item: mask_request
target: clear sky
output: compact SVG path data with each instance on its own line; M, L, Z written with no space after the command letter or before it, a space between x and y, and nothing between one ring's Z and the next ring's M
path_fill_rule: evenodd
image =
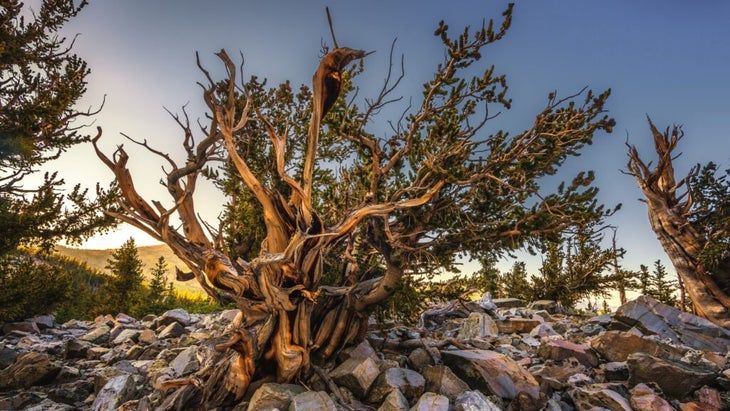
M419 96L421 83L428 80L443 57L439 41L432 33L443 18L455 34L465 26L480 26L484 18L498 18L508 2L491 0L471 1L287 1L95 0L65 28L67 35L79 34L74 50L90 64L89 90L83 104L95 107L106 94L106 105L94 124L104 128L103 145L110 153L118 143L129 149L142 192L166 201L159 187L160 161L130 148L119 132L147 140L154 146L178 155L181 133L164 108L177 112L186 103L193 118L202 116L200 87L195 84L203 79L195 64L195 51L200 53L205 65L219 78L223 77L213 53L224 47L233 56L244 53L246 74L269 78L272 84L288 79L295 84L309 83L317 65L321 42L331 43L324 6L331 8L338 42L342 46L377 51L365 59L366 75L358 80L364 96L376 95L374 88L386 74L389 45L397 38L396 53L404 55L407 78L399 92L406 96ZM625 1L544 0L516 3L512 28L503 41L487 50L481 62L507 74L513 108L501 116L497 125L514 133L526 128L545 103L547 94L556 89L560 95L571 94L587 86L597 91L613 89L607 108L618 124L613 134L600 134L580 158L570 160L565 169L571 175L582 169L596 170L601 202L611 205L623 202L623 208L610 222L618 227L619 245L629 250L625 262L632 267L661 258L669 264L648 223L645 205L637 200L642 196L632 178L619 172L626 167L626 140L637 146L646 159L653 153L645 115L650 115L659 128L682 123L686 136L680 150L685 154L676 162L678 175L683 175L691 164L713 160L727 167L730 156L727 121L730 116L730 80L730 1L692 2L667 0ZM96 159L90 146L74 149L55 164L70 183L81 182L86 185L111 181L111 173ZM152 243L145 235L126 228L112 235L94 238L84 246L91 248L117 248L132 234L140 245ZM216 218L222 199L210 191L197 201L205 215Z

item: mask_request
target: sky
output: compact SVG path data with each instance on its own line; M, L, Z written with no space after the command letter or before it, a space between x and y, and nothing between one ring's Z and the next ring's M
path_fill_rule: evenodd
M64 28L66 36L78 35L73 49L91 66L88 90L80 108L96 107L106 101L93 126L103 127L102 147L110 154L118 144L125 144L143 196L167 200L158 182L162 174L159 159L133 148L119 133L147 140L153 146L180 156L181 132L165 109L179 113L184 104L193 119L203 117L201 90L196 83L205 79L195 64L195 52L216 78L224 78L214 53L224 47L232 56L244 55L244 74L268 78L272 85L289 79L294 85L309 83L318 62L322 42L332 45L324 7L330 6L339 45L376 52L365 59L365 74L357 80L363 96L375 96L388 68L388 52L396 38L395 54L404 58L406 77L399 91L404 96L420 97L420 86L431 77L444 55L439 40L432 34L442 19L458 34L465 26L480 27L484 19L499 19L508 2L492 0L470 1L289 1L94 0ZM582 156L568 161L560 175L567 179L580 170L596 170L600 201L610 206L622 203L624 208L608 222L618 227L618 245L628 250L623 264L633 268L661 259L670 266L648 222L646 208L633 178L621 173L627 162L626 142L637 146L644 159L653 158L652 142L646 120L648 115L660 129L676 124L682 125L686 135L679 149L684 154L674 162L679 178L694 164L712 161L729 167L730 151L726 120L730 115L730 80L730 1L689 2L665 0L627 1L543 0L515 4L512 27L504 39L486 50L480 63L507 75L512 109L502 113L486 133L502 128L517 133L528 127L552 90L565 97L587 87L599 92L611 87L612 93L606 108L618 124L612 134L598 134ZM113 178L87 145L64 154L52 167L59 170L69 184L79 182L91 188L98 180L106 184ZM128 226L108 235L94 237L83 245L88 248L116 248L133 235L138 245L154 244L154 240ZM203 190L197 203L212 222L225 200L211 190Z

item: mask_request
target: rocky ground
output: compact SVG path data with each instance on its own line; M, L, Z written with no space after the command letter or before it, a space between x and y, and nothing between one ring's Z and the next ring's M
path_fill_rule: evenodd
M613 314L597 316L564 315L553 302L539 301L527 306L517 299L454 302L426 310L418 327L373 326L366 341L339 354L337 361L300 384L253 383L248 396L235 410L416 410L421 411L538 410L725 410L730 398L730 331L642 296L622 306ZM175 409L176 401L175 389L158 389L163 382L195 373L212 355L212 343L236 320L237 309L208 315L196 315L177 308L158 317L150 316L138 320L123 314L56 325L51 317L41 317L18 323L4 324L0 341L0 410L136 410Z

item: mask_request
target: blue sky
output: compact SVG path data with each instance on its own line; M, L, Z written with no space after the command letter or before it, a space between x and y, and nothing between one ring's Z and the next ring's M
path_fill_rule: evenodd
M377 51L365 60L366 74L359 80L363 95L374 95L381 79L386 75L389 46L397 38L396 53L405 56L406 79L399 93L418 98L420 84L427 81L442 57L441 45L432 33L443 18L455 33L465 26L480 26L484 18L498 19L507 1L283 1L95 0L65 28L67 35L80 34L74 50L89 62L92 73L84 106L96 106L106 94L106 105L94 124L104 128L103 146L110 152L121 142L132 152L132 171L138 173L142 192L159 199L166 199L157 182L161 174L159 160L133 149L120 137L120 131L179 155L180 131L163 107L177 113L185 103L194 119L202 115L200 87L195 84L203 79L195 64L195 51L219 79L222 75L213 53L224 47L231 55L244 54L246 74L269 78L273 84L288 79L295 84L308 83L318 63L321 41L331 43L324 8L330 6L339 45ZM587 86L599 92L610 87L613 92L606 109L618 121L613 135L598 134L592 147L565 165L566 178L583 168L596 170L601 201L610 205L623 202L623 209L610 222L618 227L619 244L628 250L625 263L633 267L665 257L647 221L645 205L637 200L641 195L633 179L620 173L627 163L625 141L635 144L647 159L652 153L646 114L661 128L682 123L686 134L676 168L680 176L693 164L712 160L727 166L730 154L726 120L730 115L730 80L730 2L628 1L543 0L516 3L512 27L505 39L487 50L481 62L507 74L513 108L502 114L494 125L517 133L527 127L546 101L547 94L556 89L559 95L569 95ZM70 183L80 182L90 186L97 181L108 182L112 177L86 146L71 151L52 167L60 169ZM145 236L126 227L115 234L96 238L85 245L91 248L117 247L132 234L140 245L151 243ZM209 190L198 202L206 216L216 217L221 199Z

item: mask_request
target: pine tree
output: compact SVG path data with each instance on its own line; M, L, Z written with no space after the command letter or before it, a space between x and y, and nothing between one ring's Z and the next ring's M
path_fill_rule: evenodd
M668 305L677 306L677 300L675 294L677 287L676 283L667 278L668 274L665 268L659 259L654 262L654 267L651 278L651 286L650 295L657 300Z
M168 281L166 277L167 271L167 263L164 256L160 256L157 261L155 267L152 268L151 273L151 279L149 283L150 299L152 303L161 303L164 299Z
M502 290L501 294L505 297L518 298L524 301L530 301L532 298L532 287L528 279L525 263L523 262L515 262L511 271L503 273L501 280Z
M106 269L110 270L111 276L108 286L109 290L108 295L110 298L110 308L114 313L123 312L132 315L138 314L132 310L138 309L141 298L143 275L143 265L138 252L134 239L130 238L117 250L113 252L107 262Z
M639 290L642 295L651 296L652 292L651 275L648 266L641 264L640 269L638 275L639 286Z

